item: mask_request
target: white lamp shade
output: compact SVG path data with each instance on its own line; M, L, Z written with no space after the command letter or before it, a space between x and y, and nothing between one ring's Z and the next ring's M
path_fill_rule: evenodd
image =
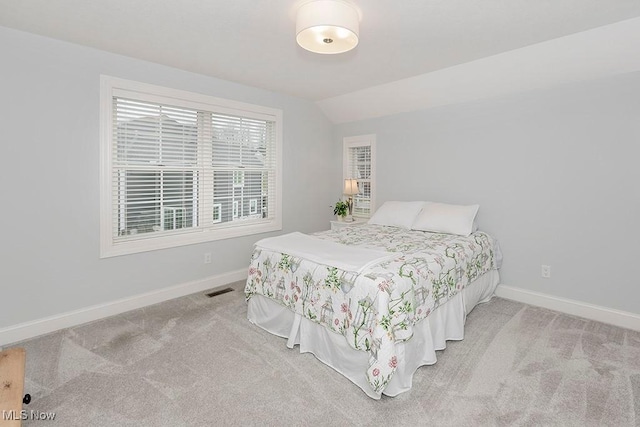
M358 183L356 179L345 179L344 188L344 190L343 194L351 196L359 193Z
M341 0L316 0L304 4L298 9L296 23L296 39L298 44L305 49L315 53L328 54L342 53L351 50L358 44L359 30L359 15L355 7Z

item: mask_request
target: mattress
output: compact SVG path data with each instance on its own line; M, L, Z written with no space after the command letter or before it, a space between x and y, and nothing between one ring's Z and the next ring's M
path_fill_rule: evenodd
M467 237L417 231L377 225L367 225L314 234L311 242L302 236L285 236L258 242L251 261L245 293L249 303L249 319L271 333L288 338L288 346L299 344L302 352L311 352L358 385L371 397L379 398L381 394L395 395L410 388L411 376L418 366L435 362L435 350L442 348L446 339L462 339L466 310L491 295L498 281L495 240L486 233L476 232ZM361 268L352 262L341 262L330 255L335 250L339 250L340 258L362 259ZM366 260L370 253L374 254L373 262ZM393 255L380 258L380 253Z

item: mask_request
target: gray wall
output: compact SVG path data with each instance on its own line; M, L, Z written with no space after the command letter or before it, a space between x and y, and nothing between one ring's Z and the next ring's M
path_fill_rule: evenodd
M636 164L640 154L640 73L493 100L421 111L332 127L311 102L78 46L0 27L0 223L3 227L0 239L0 328L244 268L248 263L253 242L267 235L241 238L99 260L99 74L104 74L283 109L284 115L284 232L325 230L332 215L329 206L340 196L342 136L377 133L378 166L378 201L419 199L480 204L479 224L499 239L505 256L502 274L503 284L640 314L640 300L635 269L640 233L634 222L640 217L639 170ZM552 265L552 279L540 278L540 264ZM203 265L203 252L213 252L213 264Z
M259 235L99 260L99 75L103 74L270 107L282 109L284 119L283 232L327 230L332 216L329 208L340 188L340 149L332 145L332 126L313 103L249 87L0 27L0 189L2 233L0 239L0 328L148 292L246 267L255 241L268 235ZM202 264L205 251L213 254L213 264Z
M402 114L336 126L334 143L339 147L344 136L377 133L377 165L378 201L419 199L463 204L480 203L479 226L499 238L504 255L502 284L640 314L640 286L636 268L640 254L640 190L640 72L606 79L485 101ZM551 279L541 278L541 264L552 265Z

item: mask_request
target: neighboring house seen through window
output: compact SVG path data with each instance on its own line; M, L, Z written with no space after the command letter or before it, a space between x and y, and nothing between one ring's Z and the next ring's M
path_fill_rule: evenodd
M282 112L277 110L102 76L102 119L101 232L101 256L111 256L176 246L281 229L280 173Z

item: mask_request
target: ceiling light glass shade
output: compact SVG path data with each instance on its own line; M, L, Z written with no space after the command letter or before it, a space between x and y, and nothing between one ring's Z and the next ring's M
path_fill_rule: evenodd
M296 22L296 40L301 47L312 52L323 54L334 54L341 53L351 50L359 43L359 15L355 7L341 0L317 0L303 4L298 10Z

